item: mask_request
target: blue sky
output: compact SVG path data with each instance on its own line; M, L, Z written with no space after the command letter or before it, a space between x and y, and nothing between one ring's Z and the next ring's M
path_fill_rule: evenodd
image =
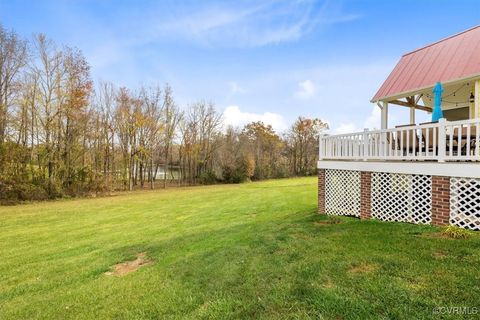
M177 102L182 108L199 99L214 101L229 124L240 125L252 120L262 120L273 125L279 131L283 130L299 115L322 118L330 123L332 132L346 132L379 126L379 111L369 101L402 54L480 23L477 1L316 1L312 0L282 1L107 1L26 1L0 0L0 23L26 37L42 32L58 43L75 46L83 51L91 65L94 80L112 81L119 86L138 88L141 84L150 85L170 83L173 88ZM407 122L408 110L393 106L390 112L391 124ZM427 117L418 112L418 118Z

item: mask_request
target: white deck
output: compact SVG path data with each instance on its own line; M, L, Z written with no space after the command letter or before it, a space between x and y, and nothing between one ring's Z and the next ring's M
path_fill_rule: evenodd
M388 129L337 135L324 135L320 136L319 160L375 161L411 161L415 162L422 161L447 162L469 161L480 162L480 119L466 120L451 122L442 119L438 122L419 125L406 126Z
M399 127L396 128L337 135L322 135L320 139L318 168L368 171L375 172L391 172L411 174L423 174L447 176L458 176L480 178L480 119L467 120L451 122L442 119L437 123L432 123Z

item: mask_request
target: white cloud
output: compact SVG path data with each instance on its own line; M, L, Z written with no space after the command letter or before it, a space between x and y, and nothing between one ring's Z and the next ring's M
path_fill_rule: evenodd
M230 95L241 94L241 93L245 93L245 89L238 84L237 82L231 81L227 83L230 91Z
M295 94L296 97L302 99L306 99L310 98L314 95L316 91L316 87L312 80L306 80L305 81L299 82L298 85L298 90Z
M342 134L360 132L366 128L370 130L376 129L378 130L380 128L381 112L379 107L375 105L372 105L370 114L360 126L353 122L342 122L337 126L333 128L333 134Z
M381 125L381 112L380 108L376 105L373 105L371 111L370 115L367 118L364 123L364 128L373 129L379 129Z
M370 103L370 100L391 70L395 60L377 61L373 63L355 62L336 64L323 64L298 69L278 70L274 72L253 77L249 83L249 96L253 96L252 101L247 100L241 102L256 107L267 108L283 115L288 123L292 123L299 115L314 118L328 119L331 133L353 131L359 132L366 128L380 128L380 116L378 107ZM308 81L313 84L313 95L308 99L300 99L297 93L304 91L292 92L295 88L301 89L300 83L303 83L303 89L312 87ZM391 106L389 117L389 124L395 123L397 109L401 111L406 108ZM240 79L246 83L245 79Z
M241 127L249 123L256 121L262 121L263 123L271 125L277 133L282 131L286 129L287 127L286 123L282 115L275 113L268 112L260 113L255 113L245 112L241 111L239 107L233 105L226 108L223 113L223 117L225 125L230 126L237 127Z
M356 127L356 126L353 122L350 122L346 123L341 123L338 127L334 128L333 132L334 134L338 134L353 133L359 131Z
M293 41L297 40L315 30L331 25L358 19L359 15L344 13L340 5L326 0L320 7L316 0L303 0L301 1L271 1L263 2L259 5L257 1L247 2L247 7L243 1L241 7L234 2L226 4L222 3L211 6L203 7L198 10L192 9L175 15L175 19L164 22L155 28L161 36L171 36L185 38L207 46L238 47L254 47Z

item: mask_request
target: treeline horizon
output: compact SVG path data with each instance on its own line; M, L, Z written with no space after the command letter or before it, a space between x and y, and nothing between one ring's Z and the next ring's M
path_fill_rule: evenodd
M19 201L52 199L67 196L81 196L123 190L220 183L239 183L245 181L311 175L315 174L318 155L318 134L328 126L319 119L299 117L284 134L278 134L270 125L253 121L242 128L225 127L221 114L213 102L197 101L183 108L175 102L173 90L168 84L148 87L142 86L136 90L116 86L110 82L92 82L89 63L80 50L63 45L59 46L41 33L28 40L23 38L14 31L7 31L0 23L0 203L14 203Z

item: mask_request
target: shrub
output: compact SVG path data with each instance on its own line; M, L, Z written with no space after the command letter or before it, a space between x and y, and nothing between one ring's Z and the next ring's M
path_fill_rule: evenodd
M442 232L442 234L450 238L459 239L466 239L470 237L472 233L470 231L456 226L450 225L445 228Z
M212 171L208 171L199 175L198 180L200 184L208 185L210 184L214 184L219 181L217 179L217 178L214 172Z
M241 167L237 168L233 167L225 166L222 169L222 176L223 182L228 183L233 183L235 184L243 182L247 180L248 178L245 173L245 170Z
M48 194L44 187L40 185L36 185L31 183L22 181L10 180L4 179L6 180L0 181L0 204L5 205L10 205L15 204L22 201L35 200L45 200L49 198Z

